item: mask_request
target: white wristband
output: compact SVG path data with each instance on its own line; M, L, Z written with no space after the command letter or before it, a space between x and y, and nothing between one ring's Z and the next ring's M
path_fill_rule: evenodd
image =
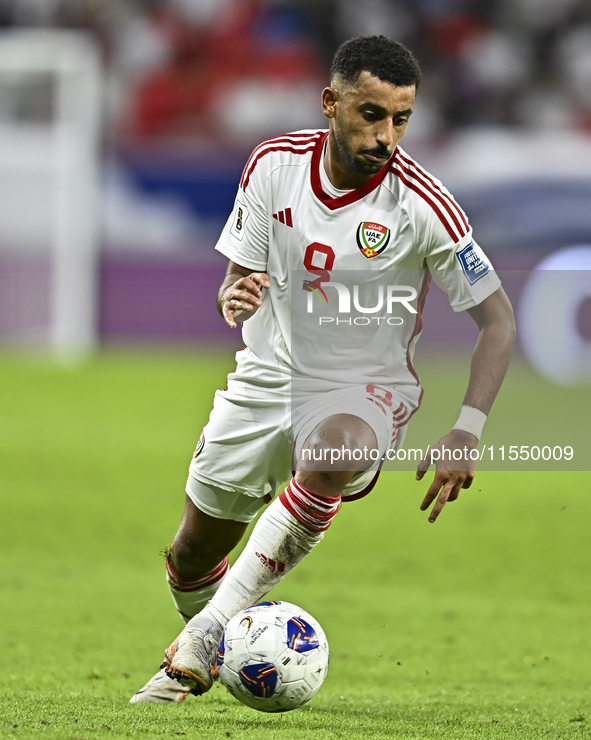
M465 431L470 433L477 437L478 441L481 438L484 425L488 416L478 409L466 405L462 405L459 417L453 428Z

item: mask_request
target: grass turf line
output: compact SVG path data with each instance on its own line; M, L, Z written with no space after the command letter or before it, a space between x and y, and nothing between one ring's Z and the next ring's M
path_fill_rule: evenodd
M0 363L0 491L0 593L0 644L4 658L0 682L0 737L93 738L131 737L250 738L577 738L591 736L591 674L588 621L590 575L588 473L480 473L474 485L431 526L417 508L427 483L416 483L410 472L386 473L370 497L344 506L323 543L272 594L302 605L321 621L330 641L331 664L326 684L309 706L285 715L265 716L241 706L219 685L202 699L189 698L182 706L130 706L127 700L157 668L163 649L182 627L172 607L157 551L173 537L182 507L187 463L209 413L213 389L224 386L229 357L108 353L75 370L7 356ZM424 378L428 392L462 396L464 379L451 361ZM446 414L431 411L428 424L446 429Z

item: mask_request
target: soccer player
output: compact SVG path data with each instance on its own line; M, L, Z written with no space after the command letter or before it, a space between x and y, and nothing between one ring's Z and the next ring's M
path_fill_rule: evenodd
M343 502L366 494L374 484L384 455L400 448L409 419L421 402L422 391L411 360L422 326L422 309L431 276L447 293L454 311L467 310L480 330L472 358L469 383L456 425L430 449L460 451L461 463L445 458L436 462L436 474L420 506L434 523L444 507L473 482L474 466L469 453L476 449L486 418L503 379L515 343L512 308L489 261L474 240L466 216L443 185L414 162L399 146L411 116L421 73L415 58L403 45L381 36L356 38L342 44L333 59L330 84L322 93L322 108L329 124L328 131L301 131L272 139L256 148L244 168L234 208L216 247L230 260L218 297L218 309L230 328L242 321L246 348L237 353L237 367L224 391L217 391L213 409L191 462L184 515L167 557L167 576L174 603L187 625L167 651L160 671L130 701L135 702L177 702L210 689L217 645L226 622L239 611L257 602L306 556L322 538ZM367 276L387 276L374 307L362 301L363 286L345 284L344 274L365 284ZM259 509L269 501L235 566L228 568L228 553L236 546ZM314 319L314 301L330 295L320 326L301 328L301 317ZM295 379L310 381L296 412L290 413ZM432 461L428 454L419 464L415 478L421 481ZM334 328L351 332L340 346ZM323 351L306 351L307 342L319 341ZM363 346L350 341L367 327ZM366 451L358 463L349 460L359 450ZM334 449L343 452L340 461L332 458ZM351 297L359 315L352 319ZM323 329L334 329L324 342Z

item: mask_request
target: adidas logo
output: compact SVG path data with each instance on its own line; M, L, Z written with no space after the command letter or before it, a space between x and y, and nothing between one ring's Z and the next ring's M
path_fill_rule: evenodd
M273 573L278 574L284 574L287 565L283 562L278 562L270 558L259 552L255 552L255 554L261 561L266 568Z
M292 217L291 208L287 208L283 211L279 211L277 214L273 214L273 218L277 220L281 223L293 229L293 224Z

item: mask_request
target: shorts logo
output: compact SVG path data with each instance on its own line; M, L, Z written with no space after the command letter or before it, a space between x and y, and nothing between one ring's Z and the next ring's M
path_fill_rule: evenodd
M204 432L202 432L194 453L194 459L197 458L202 451L204 446L205 442Z
M356 233L357 245L366 258L372 258L384 251L388 244L390 239L390 229L374 222L362 222L359 226Z
M490 266L487 262L482 251L473 241L465 247L456 253L464 274L471 286L488 273Z
M235 207L235 211L233 215L232 227L230 229L230 233L236 238L241 241L244 234L244 228L249 216L248 209L246 205L237 200Z

